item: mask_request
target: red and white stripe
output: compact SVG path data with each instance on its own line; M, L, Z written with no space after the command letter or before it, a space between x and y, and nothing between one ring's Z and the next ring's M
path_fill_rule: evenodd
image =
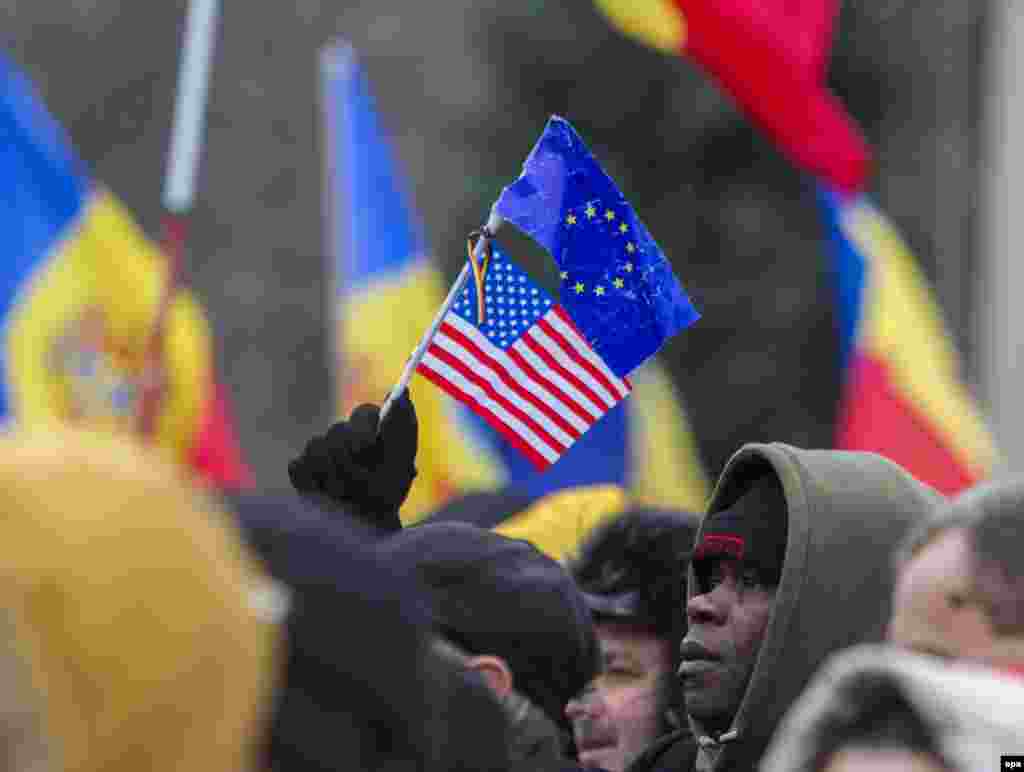
M617 377L585 341L563 308L556 305L530 326L507 350L494 345L483 332L453 311L447 315L416 370L481 416L541 471L554 462L602 415L631 392L629 380Z

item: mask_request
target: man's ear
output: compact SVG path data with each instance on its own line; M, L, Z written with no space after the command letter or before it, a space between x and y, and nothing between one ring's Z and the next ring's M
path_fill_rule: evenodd
M503 699L512 692L514 685L513 674L504 659L491 655L481 655L479 656L471 656L466 659L466 666L479 674L491 690L499 699Z

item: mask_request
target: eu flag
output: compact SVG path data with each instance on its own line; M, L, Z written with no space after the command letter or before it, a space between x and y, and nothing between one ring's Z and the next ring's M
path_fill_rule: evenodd
M594 350L618 377L626 376L656 352L668 338L694 323L700 317L673 273L668 260L624 196L567 121L554 115L527 159L520 178L502 191L494 210L549 250L560 268L560 301Z

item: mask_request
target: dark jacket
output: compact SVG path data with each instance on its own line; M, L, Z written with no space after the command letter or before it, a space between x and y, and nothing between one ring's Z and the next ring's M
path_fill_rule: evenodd
M629 767L632 772L697 769L701 772L745 772L756 767L782 715L796 699L822 661L832 653L858 642L882 641L889 618L892 584L891 551L910 524L929 514L942 497L896 465L873 453L836 451L807 451L775 443L746 445L733 456L724 469L708 507L709 514L728 508L745 492L749 481L771 470L780 480L788 509L788 536L782 573L774 607L751 679L730 730L715 738L690 719L691 736L684 731L663 740ZM689 594L694 595L692 570Z

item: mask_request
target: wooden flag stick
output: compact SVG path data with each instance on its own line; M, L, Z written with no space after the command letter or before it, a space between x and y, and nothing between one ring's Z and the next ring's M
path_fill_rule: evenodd
M471 261L467 261L453 284L443 304L417 347L410 356L399 380L392 389L380 410L378 428L378 433L393 404L407 388L419 364L422 360L437 331L472 274ZM486 253L487 244L494 235L502 221L493 211L487 223L481 230L481 235L476 244L474 254L478 263L482 264Z

